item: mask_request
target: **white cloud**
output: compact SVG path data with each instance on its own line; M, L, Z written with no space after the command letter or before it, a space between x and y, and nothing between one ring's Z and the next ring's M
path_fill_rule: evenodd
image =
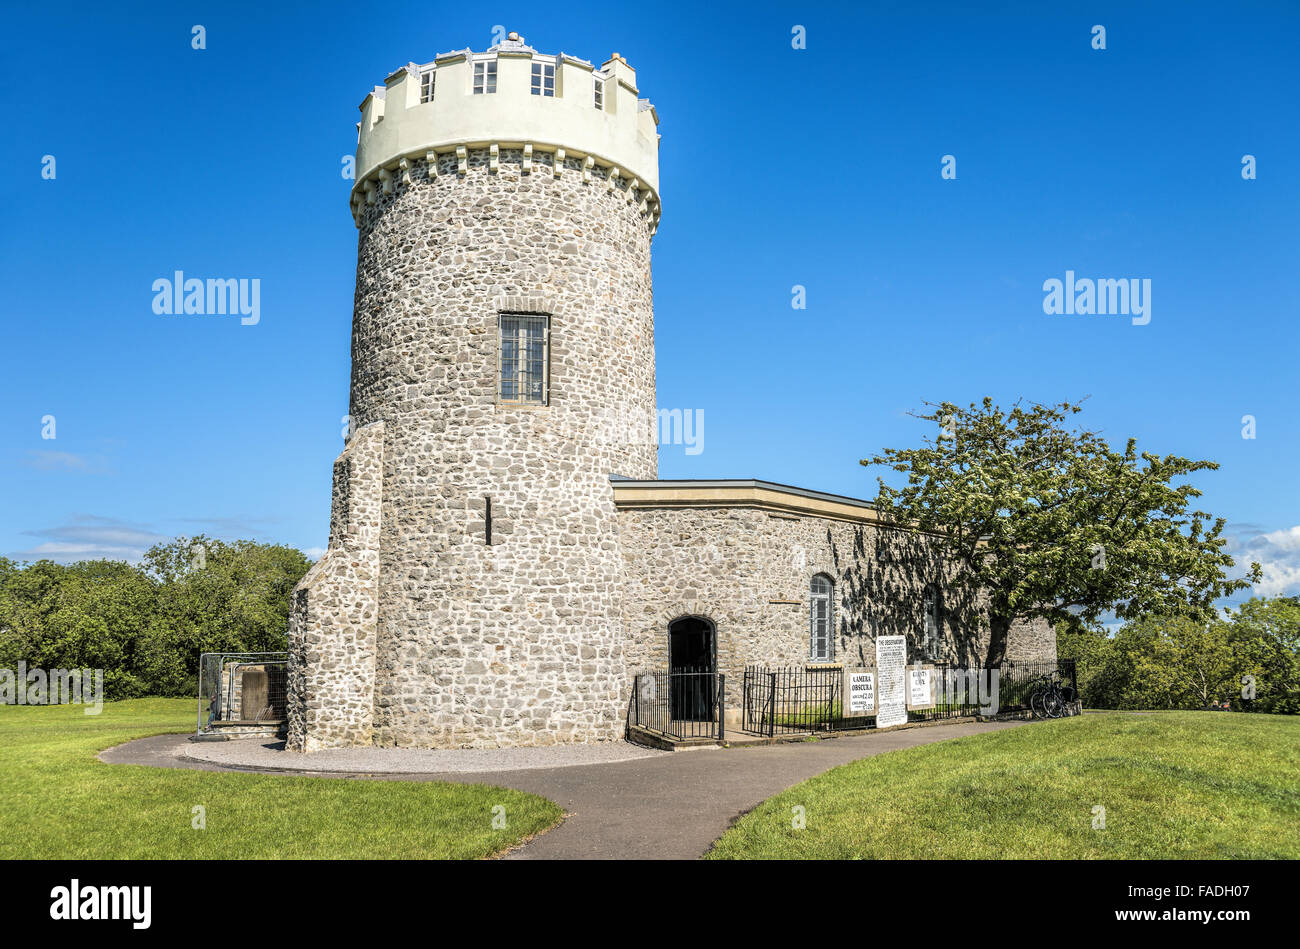
M1264 542L1280 550L1295 551L1300 552L1300 524L1293 527L1260 535L1255 540Z
M93 559L110 559L136 562L141 559L146 549L156 543L166 540L166 536L145 525L133 524L113 518L82 514L73 516L69 523L54 527L24 531L24 535L42 539L42 542L29 549L15 552L13 556L19 560L35 560L46 559L64 563Z
M36 539L28 549L9 552L4 555L19 561L51 560L62 564L85 560L108 559L139 563L148 549L155 544L167 542L180 535L188 536L208 532L185 526L178 531L167 529L188 525L207 527L217 539L232 540L239 538L261 540L266 532L257 530L255 524L276 522L274 518L207 517L174 519L160 525L128 522L117 518L86 514L74 514L61 525L23 531L22 535ZM304 553L316 560L325 553L325 548L310 548Z
M100 559L138 561L142 556L144 551L140 548L89 543L80 543L46 542L16 553L16 559L26 561L49 560L62 563Z
M86 456L68 452L47 450L29 450L24 462L27 466L43 471L77 471L88 472L92 470L91 460Z
M1300 525L1292 527L1266 532L1249 529L1237 531L1230 539L1229 548L1236 561L1235 575L1241 576L1253 561L1261 565L1262 579L1251 589L1255 596L1300 595Z

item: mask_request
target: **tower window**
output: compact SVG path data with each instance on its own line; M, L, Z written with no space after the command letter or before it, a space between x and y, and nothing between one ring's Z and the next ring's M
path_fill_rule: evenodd
M938 585L930 584L925 587L923 594L923 626L924 636L922 644L922 650L926 658L932 660L937 659L941 651L941 606Z
M834 652L833 635L833 592L834 586L830 578L823 574L818 574L811 579L811 602L810 617L811 623L810 646L810 658L815 661L829 661L833 659Z
M602 80L598 78L593 78L594 96L594 107L598 110L603 110L603 88L604 84Z
M549 391L549 317L544 315L504 313L499 316L500 335L498 377L498 398L501 403L548 405Z
M532 67L532 80L531 91L533 95L553 97L555 93L555 65L533 62Z
M421 89L420 100L421 104L430 102L434 100L436 73L432 70L421 75Z
M496 93L497 75L497 61L478 62L474 64L473 81L473 94L492 94Z

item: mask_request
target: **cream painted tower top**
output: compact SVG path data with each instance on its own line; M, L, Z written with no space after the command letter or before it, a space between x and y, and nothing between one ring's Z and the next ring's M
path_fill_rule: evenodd
M596 166L631 181L635 190L645 195L643 206L653 228L659 217L657 112L648 100L639 98L635 70L616 52L600 67L567 54L549 55L536 52L515 32L482 54L466 50L445 53L425 65L410 63L394 72L362 101L352 206L357 221L368 195L377 189L389 190L391 179L416 159L432 161L435 155L454 152L463 159L468 148L520 148L555 153L557 173L566 157L580 160L587 171Z

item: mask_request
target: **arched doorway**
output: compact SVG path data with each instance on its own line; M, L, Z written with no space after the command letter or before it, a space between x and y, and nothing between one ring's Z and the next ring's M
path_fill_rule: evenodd
M674 721L712 721L716 694L716 638L714 624L706 618L686 615L669 623L670 714Z

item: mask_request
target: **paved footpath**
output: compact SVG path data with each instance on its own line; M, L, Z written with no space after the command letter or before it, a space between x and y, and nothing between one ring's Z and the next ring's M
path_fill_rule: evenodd
M522 770L408 775L333 774L320 779L434 780L507 786L546 797L561 806L568 815L562 824L507 855L507 859L694 859L704 854L735 817L790 786L840 764L892 750L907 748L947 739L1016 727L1019 721L928 726L816 741L741 748L690 750L620 762ZM185 735L164 735L129 742L103 752L100 759L113 764L134 764L214 770L239 770L177 757L191 746Z

